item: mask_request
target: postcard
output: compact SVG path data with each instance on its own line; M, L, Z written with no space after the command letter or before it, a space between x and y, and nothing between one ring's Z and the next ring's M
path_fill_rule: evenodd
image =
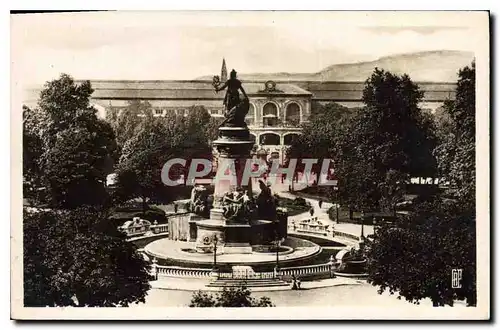
M326 11L118 11L11 14L12 111L11 174L11 318L18 320L194 320L199 319L306 320L488 320L490 316L489 113L489 13L485 11L346 12Z

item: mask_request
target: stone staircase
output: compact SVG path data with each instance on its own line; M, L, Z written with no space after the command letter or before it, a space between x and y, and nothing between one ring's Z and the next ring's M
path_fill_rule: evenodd
M232 279L220 278L213 281L206 286L209 287L239 287L243 285L249 288L254 287L262 287L283 286L289 286L290 284L282 280L276 278L264 279L240 279L236 278Z

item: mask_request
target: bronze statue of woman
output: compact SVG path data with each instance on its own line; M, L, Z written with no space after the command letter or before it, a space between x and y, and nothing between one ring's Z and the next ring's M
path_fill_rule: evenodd
M224 84L220 86L215 86L216 93L227 88L226 94L224 100L224 105L227 111L236 106L241 102L239 92L240 89L246 99L248 98L240 80L237 79L237 72L233 69L230 74L230 78Z
M224 115L226 119L221 125L221 126L227 123L236 126L247 126L244 120L249 108L249 102L248 97L242 85L241 81L237 79L237 72L233 69L230 74L230 78L222 85L219 84L218 77L214 77L214 81L213 83L216 93L227 88L226 94L224 100L225 111ZM241 101L239 93L240 89L244 97Z

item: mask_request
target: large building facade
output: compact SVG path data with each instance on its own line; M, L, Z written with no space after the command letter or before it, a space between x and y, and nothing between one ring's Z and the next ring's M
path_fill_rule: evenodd
M302 81L243 81L243 86L250 99L250 109L246 119L252 135L256 142L256 152L267 157L283 159L286 149L297 135L301 133L300 125L309 120L312 102L326 103L333 102L350 108L362 106L362 92L365 82ZM90 80L95 91L92 96L92 102L102 116L109 107L126 109L130 100L139 100L148 101L153 107L154 115L161 116L173 111L181 115L197 104L204 106L212 116L223 116L223 102L225 91L216 93L210 80L176 81L144 81ZM424 94L424 100L420 107L429 111L433 111L440 107L446 99L454 99L456 83L417 82ZM25 105L35 105L38 94L36 90L31 90L25 100ZM224 62L220 78L225 79L227 75Z

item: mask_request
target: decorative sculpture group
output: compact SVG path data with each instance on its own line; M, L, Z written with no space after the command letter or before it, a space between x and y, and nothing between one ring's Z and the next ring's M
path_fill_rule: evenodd
M223 210L223 214L226 219L231 220L238 222L243 222L252 218L255 209L255 205L252 198L248 195L248 191L243 190L242 188L238 188L233 192L227 192L223 197L222 202Z

